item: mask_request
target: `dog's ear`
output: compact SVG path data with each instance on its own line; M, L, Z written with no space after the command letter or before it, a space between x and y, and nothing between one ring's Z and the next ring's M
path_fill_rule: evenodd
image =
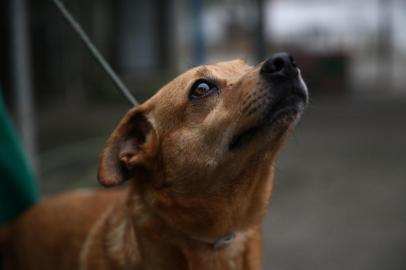
M105 186L112 186L120 184L128 179L138 170L149 170L154 163L154 159L158 150L158 136L153 126L144 113L140 109L136 108L129 111L121 121L108 140L100 156L98 172L98 179L101 184Z

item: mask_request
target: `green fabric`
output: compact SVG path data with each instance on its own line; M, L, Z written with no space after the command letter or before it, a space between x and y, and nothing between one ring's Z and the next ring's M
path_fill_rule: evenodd
M15 131L9 118L0 93L0 224L10 221L15 218L27 208L37 201L39 195L35 180L31 169L28 165L23 152Z

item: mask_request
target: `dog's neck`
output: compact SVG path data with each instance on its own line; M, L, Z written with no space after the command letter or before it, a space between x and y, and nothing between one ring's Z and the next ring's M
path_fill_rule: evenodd
M234 242L236 236L241 234L241 232L231 231L223 236L222 237L214 238L198 237L192 236L185 232L170 227L144 202L137 193L136 188L132 187L129 192L129 198L128 196L127 206L132 215L128 216L136 217L133 221L134 226L139 230L144 230L146 225L150 229L155 228L157 234L161 234L164 232L171 236L170 238L175 241L182 239L182 242L188 242L210 248L214 250L217 249L225 248ZM143 221L140 221L138 217L143 217Z
M217 208L208 200L192 196L182 198L182 205L174 198L164 192L155 192L149 201L148 192L140 183L146 183L144 180L130 183L125 209L122 214L120 223L112 224L109 229L110 233L106 240L124 248L110 248L110 250L127 250L126 255L118 254L114 256L128 262L142 260L143 264L147 264L150 269L167 269L166 265L175 263L190 265L191 262L206 264L206 259L217 266L205 269L229 269L226 262L235 262L242 265L241 259L252 242L260 243L256 240L256 234L272 189L273 169L263 167L262 171L258 170L254 175L251 171L250 179L245 179L241 184L247 185L243 193L237 193L226 198L237 198L241 200L245 208L234 207L232 213L229 208L238 204L232 200L220 204L226 208ZM125 235L119 241L115 240L117 235ZM165 207L158 211L161 202ZM128 231L126 233L120 232L123 228ZM258 204L258 199L265 204ZM218 264L225 267L217 268ZM174 220L181 223L172 223ZM165 217L161 215L172 214ZM211 211L205 212L205 208ZM134 260L138 255L139 259ZM160 260L155 259L160 256ZM155 267L150 267L151 263ZM239 267L235 269L243 269Z
M110 228L104 238L104 242L108 247L108 255L118 266L123 265L128 265L139 266L140 261L151 269L171 269L170 264L174 264L173 269L182 269L182 267L177 268L177 266L185 264L189 266L193 265L193 269L200 269L200 265L207 265L207 259L214 266L209 269L229 269L228 264L238 262L243 253L246 249L246 245L252 233L250 230L241 232L233 232L232 235L218 239L208 240L197 239L174 229L169 226L136 196L132 193L127 200L126 205L126 210L118 216L114 209L112 211L113 215L109 215L106 222ZM126 253L119 252L124 250Z

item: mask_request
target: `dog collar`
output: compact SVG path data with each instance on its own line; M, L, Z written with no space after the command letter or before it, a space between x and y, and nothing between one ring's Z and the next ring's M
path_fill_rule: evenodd
M212 245L214 249L218 249L226 247L232 243L235 238L236 234L235 233L231 233L231 234L225 236L219 239L215 240L212 244Z
M212 240L207 240L192 238L193 239L198 242L211 246L214 249L219 249L224 248L231 244L234 240L236 236L236 233L233 232L223 237L216 240L210 241Z

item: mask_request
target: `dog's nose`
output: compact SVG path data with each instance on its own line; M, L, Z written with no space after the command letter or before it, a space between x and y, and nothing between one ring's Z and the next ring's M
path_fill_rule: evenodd
M273 54L269 59L264 62L261 68L261 72L264 76L279 75L290 77L294 77L298 74L297 67L297 66L292 56L285 52L281 52L279 53Z

